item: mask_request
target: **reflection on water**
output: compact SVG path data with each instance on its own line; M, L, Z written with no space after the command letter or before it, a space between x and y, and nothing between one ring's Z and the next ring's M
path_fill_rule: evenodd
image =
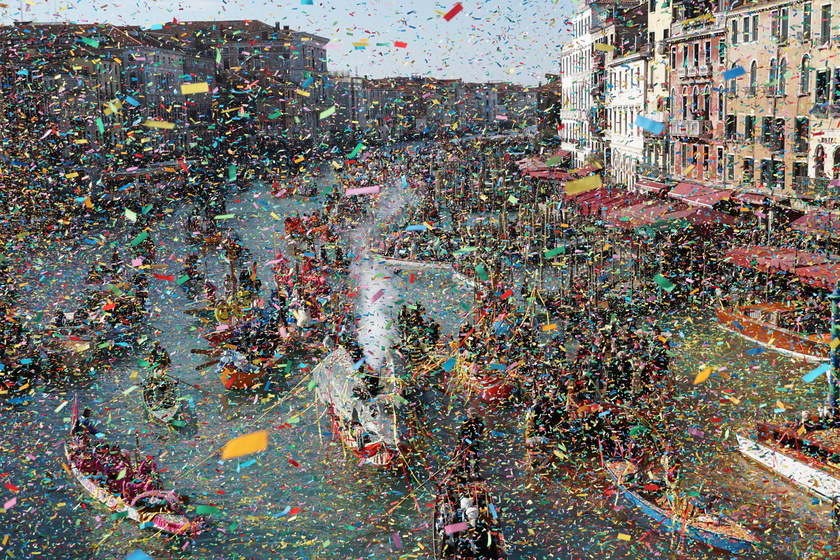
M10 535L5 549L16 557L121 559L138 547L156 558L398 558L430 558L430 523L433 485L425 482L451 452L464 409L458 398L435 397L429 411L430 439L406 476L359 468L329 436L329 424L307 384L307 374L318 361L320 353L288 355L289 378L278 377L257 393L225 393L211 369L195 370L207 358L189 351L204 346L197 336L207 327L180 311L190 303L174 282L151 280L149 335L161 341L171 354L174 374L186 381L181 394L192 397L192 428L175 434L144 419L138 391L125 393L145 375L132 354L108 358L90 379L58 380L41 385L30 405L14 407L0 416L0 475L20 489L16 505L3 515L0 536ZM733 433L763 411L776 409L776 402L813 408L823 395L819 382L804 386L800 378L809 366L770 352L746 353L754 346L715 327L709 311L688 310L669 321L679 358L674 369L681 390L668 412L671 438L684 450L690 483L728 499L733 516L759 535L764 544L751 556L758 558L805 558L812 542L828 537L826 508L739 458L734 451ZM499 499L512 559L587 558L721 558L721 554L655 531L643 518L609 495L596 470L536 477L525 468L523 407L484 411L488 429L484 473ZM166 471L166 485L193 496L193 503L221 506L210 530L192 545L140 531L135 524L111 522L108 511L80 502L81 491L63 471L61 443L68 427L69 405L74 395L93 410L108 439L156 456ZM112 227L93 243L41 243L31 250L39 259L18 260L21 300L27 311L72 309L83 300L81 279L92 261L108 262L112 240L125 250L130 235ZM447 272L416 272L414 281L396 272L390 282L409 301L422 301L445 335L452 335L472 302L472 291L452 281ZM252 202L255 192L231 196L228 209L238 217L231 221L257 262L269 261L284 243L269 212L280 215L314 210L314 202L273 199L256 211ZM181 225L188 209L178 209L155 229L160 264L178 271L187 252ZM221 463L218 450L230 438L259 429L270 431L270 450L256 456ZM204 258L208 276L218 283L227 265L213 251ZM706 365L725 367L725 372L696 387L690 384L697 372ZM271 282L268 267L259 269L265 285Z

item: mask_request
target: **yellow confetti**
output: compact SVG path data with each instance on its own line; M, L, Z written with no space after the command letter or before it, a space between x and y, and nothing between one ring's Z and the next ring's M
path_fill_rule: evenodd
M209 92L209 86L205 81L200 83L189 83L181 84L181 93L184 95L192 94Z
M707 380L710 376L712 372L712 367L706 367L699 373L697 375L694 380L693 384L697 385Z
M268 431L259 431L253 433L238 437L231 440L225 445L222 451L222 460L225 460L242 456L257 452L263 451L267 449L268 439Z
M146 120L143 125L150 128L171 129L175 129L175 124L166 121L150 120Z
M618 539L626 541L630 541L631 540L631 536L626 534L620 533L618 535Z

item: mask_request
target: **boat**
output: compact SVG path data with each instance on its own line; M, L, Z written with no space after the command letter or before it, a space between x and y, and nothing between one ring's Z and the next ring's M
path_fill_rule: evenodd
M804 429L802 424L783 425L760 421L756 426L756 435L751 435L744 431L736 433L739 452L747 458L821 499L830 502L840 495L840 428L822 428L809 422L803 426L810 426Z
M829 344L831 338L827 335L795 331L796 321L800 311L793 307L775 303L762 303L753 305L737 306L731 309L718 309L717 314L719 326L755 343L781 353L812 362L824 361L828 359L830 349Z
M458 355L450 380L450 385L461 388L470 395L474 396L485 402L492 403L500 403L508 401L518 392L518 383L512 375L520 366L519 361L508 367L501 364L492 364L490 369L482 367L479 363L469 361L462 355Z
M498 510L486 483L482 481L471 481L464 483L452 483L441 485L435 500L433 527L434 558L443 558L457 560L480 557L489 560L503 560L507 558L506 545Z
M178 417L181 407L177 385L173 380L166 378L164 374L156 372L148 376L143 384L142 400L145 408L150 416L165 424L169 424Z
M384 469L396 467L404 463L404 456L409 448L407 442L409 438L407 401L394 389L384 389L371 396L367 382L358 372L348 351L342 347L337 347L313 369L312 379L316 386L317 399L327 407L333 434L359 461L360 465L371 465Z
M248 389L257 384L272 371L272 363L264 358L260 364L256 364L245 355L235 350L227 349L220 356L217 368L220 379L225 389L232 390Z
M85 454L93 451L85 436L71 433L70 441L65 443L64 449L67 462L64 466L68 473L81 485L84 490L98 502L107 507L115 518L126 517L139 523L141 528L150 528L169 534L195 537L203 530L206 524L202 517L197 517L191 520L176 511L180 506L181 499L173 492L166 492L159 488L144 492L135 496L126 496L112 492L100 481L107 480L103 473L84 472L82 460ZM72 426L77 426L78 416L77 406L74 402Z
M388 267L400 269L419 270L451 270L452 266L451 262L432 260L426 260L414 258L407 258L391 256L387 256L374 249L370 249L371 254L375 255L377 259L385 263Z
M658 526L667 531L679 533L691 539L718 549L734 553L741 553L750 549L759 542L756 537L733 520L721 514L704 512L699 502L675 496L670 500L662 486L649 481L643 485L629 483L628 478L638 474L637 466L631 461L621 458L614 458L604 462L605 472L615 484L619 494L629 501L638 510L653 520Z

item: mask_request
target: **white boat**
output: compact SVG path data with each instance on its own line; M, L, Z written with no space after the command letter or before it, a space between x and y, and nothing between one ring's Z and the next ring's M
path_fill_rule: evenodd
M772 442L763 439L755 440L740 433L736 435L739 451L746 457L792 483L806 490L821 499L829 501L840 495L840 468L833 468L837 473L833 475L822 468L817 468L817 461L810 460L807 456L792 449L785 448L784 453ZM827 463L819 463L819 467L827 467Z

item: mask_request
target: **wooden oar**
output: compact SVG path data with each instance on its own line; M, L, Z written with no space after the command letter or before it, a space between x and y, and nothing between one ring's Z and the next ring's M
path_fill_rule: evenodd
M196 385L187 382L182 380L181 379L163 372L162 375L173 380L191 387L207 394L216 394L207 391Z
M192 349L189 351L193 354L209 355L213 355L217 352L211 349Z
M202 370L219 363L220 360L216 359L206 363L196 366L195 370L198 371Z

